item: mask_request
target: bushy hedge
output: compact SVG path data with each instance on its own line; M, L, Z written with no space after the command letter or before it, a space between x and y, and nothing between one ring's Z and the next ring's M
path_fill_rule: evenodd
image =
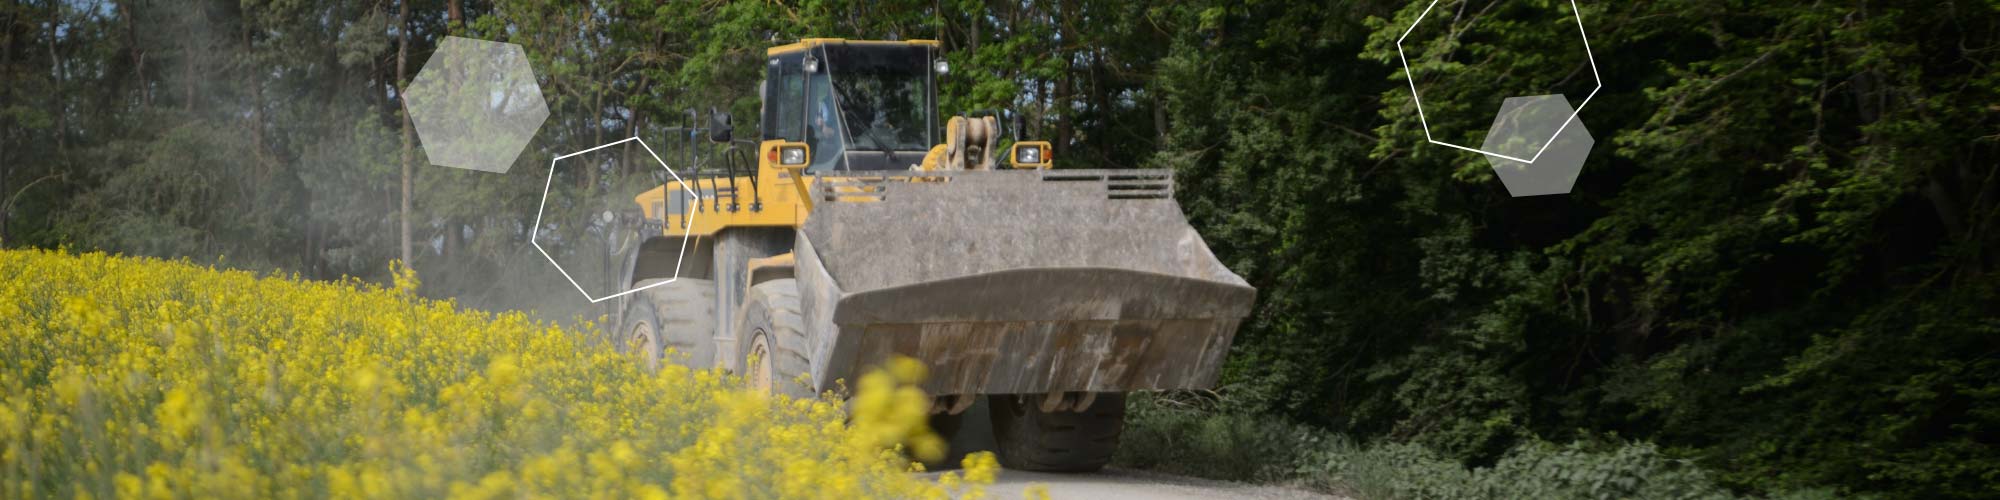
M1117 458L1118 465L1219 479L1289 484L1366 500L1417 499L1441 500L1508 499L1743 499L1717 482L1711 473L1690 460L1673 456L1650 443L1612 440L1561 444L1533 440L1513 447L1491 466L1472 467L1414 442L1357 443L1343 436L1274 417L1233 411L1209 398L1143 395L1131 399L1127 426ZM1772 498L1794 499L1835 498L1831 489L1786 491Z

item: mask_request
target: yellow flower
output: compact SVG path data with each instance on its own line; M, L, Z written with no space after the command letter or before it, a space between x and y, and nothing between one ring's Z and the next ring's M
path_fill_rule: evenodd
M1050 497L1047 484L1036 483L1030 485L1024 489L1023 494L1024 499L1033 500L1049 500Z
M922 457L941 456L945 442L926 427L930 397L917 388L927 370L915 360L897 360L861 378L852 400L797 400L750 391L738 377L676 365L650 372L598 342L589 322L572 328L532 321L521 313L487 314L415 297L415 272L396 264L388 288L352 280L313 282L210 269L181 262L24 250L0 252L0 360L0 471L0 498L77 497L158 498L506 498L529 497L656 498L909 498L976 497L998 471L990 454L968 457L965 470L925 482L901 450ZM48 450L92 450L89 458Z
M194 394L184 388L176 388L168 392L164 400L155 410L156 420L171 438L181 439L187 437L197 425L201 424L206 412L202 409Z

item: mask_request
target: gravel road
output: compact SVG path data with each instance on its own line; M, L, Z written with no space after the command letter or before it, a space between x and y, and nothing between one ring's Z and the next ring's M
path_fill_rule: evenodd
M1139 470L1108 468L1096 473L1072 474L1043 473L1003 469L994 486L989 488L987 498L998 500L1022 500L1024 490L1032 484L1046 484L1052 500L1078 499L1083 500L1156 500L1204 499L1257 500L1346 500L1342 498L1301 489L1192 478ZM985 425L965 425L951 440L953 447L948 463L955 463L970 451L990 451L996 448L989 427ZM968 422L985 422L989 417L985 402L974 404L965 416ZM939 472L924 474L934 480Z
M989 488L987 498L998 500L1022 499L1024 490L1034 484L1047 485L1051 500L1171 500L1194 499L1269 500L1339 500L1339 497L1293 488L1208 480L1126 469L1109 468L1098 473L1080 474L1061 474L1006 470L1001 473L996 484ZM938 473L929 473L932 478Z

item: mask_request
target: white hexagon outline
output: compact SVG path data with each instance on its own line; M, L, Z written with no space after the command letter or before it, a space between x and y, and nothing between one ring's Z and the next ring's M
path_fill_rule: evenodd
M1581 111L1603 86L1581 19L1580 11L1574 0L1570 0L1572 8L1586 52L1596 86L1575 109L1570 116L1554 133L1548 143L1544 144L1533 157L1525 159L1439 141L1432 137L1410 69L1403 48L1403 41L1440 0L1433 0L1396 42L1399 57L1405 70L1405 77L1409 84L1416 107L1428 142L1454 148L1503 158L1529 164L1533 164L1571 122L1574 122Z
M627 142L635 141L657 162L661 165L689 196L689 200L698 200L697 193L687 186L678 175L639 137L635 136L584 150L555 157L551 162L549 174L531 233L530 242L558 271L568 281L593 304L677 281L679 269L684 262L687 239L683 237L679 255L677 256L674 276L668 280L643 287L627 290L604 297L594 297L579 284L537 242L542 215L545 211L548 192L551 186L556 163L564 159L588 153ZM691 228L695 217L695 210L683 210L686 217L684 225Z

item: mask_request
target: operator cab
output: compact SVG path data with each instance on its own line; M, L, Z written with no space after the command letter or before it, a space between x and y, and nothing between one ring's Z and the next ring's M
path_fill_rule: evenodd
M842 170L906 170L921 162L939 136L935 93L937 45L935 41L883 42L812 39L769 50L761 131L763 140L780 140L807 143L812 156L808 173Z

